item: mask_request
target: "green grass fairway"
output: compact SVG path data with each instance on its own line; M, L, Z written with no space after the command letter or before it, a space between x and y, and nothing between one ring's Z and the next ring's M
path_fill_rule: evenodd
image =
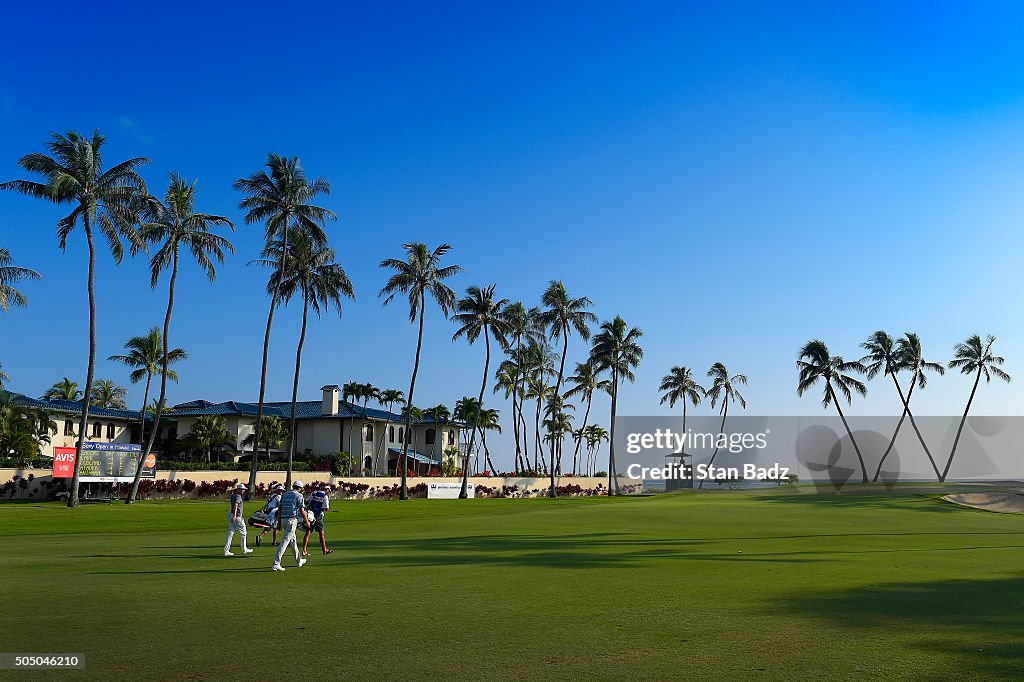
M102 678L248 679L361 678L568 678L685 677L719 679L988 679L1020 676L1024 664L1024 517L968 510L920 494L818 496L805 492L718 493L606 499L338 502L327 519L334 556L315 555L306 567L273 574L268 545L247 557L221 557L226 502L93 505L72 511L55 504L6 504L0 510L1 651L86 653L88 669L59 676Z

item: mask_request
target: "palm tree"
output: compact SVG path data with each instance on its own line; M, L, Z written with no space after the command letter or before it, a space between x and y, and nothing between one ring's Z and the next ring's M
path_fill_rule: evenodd
M378 400L385 408L389 414L393 412L394 405L397 404L401 405L405 402L404 393L396 389L386 389L381 391ZM375 453L373 464L373 475L375 476L378 469L379 455L384 446L386 434L386 429L383 428L377 451Z
M176 371L168 368L165 373L163 366L162 336L158 327L153 327L146 335L131 337L124 345L127 354L110 356L108 360L121 363L133 369L129 376L131 383L135 384L145 379L144 397L140 411L140 434L145 434L146 408L149 402L149 394L152 377L157 374L166 374L169 380L177 382L178 376ZM176 348L168 351L168 365L187 359L187 352L180 348Z
M859 361L847 362L840 356L832 356L825 342L816 339L808 342L801 348L797 365L799 372L798 395L802 395L820 380L825 382L825 390L822 403L825 408L834 403L852 443L860 464L864 484L869 481L866 466L858 445L848 424L836 394L836 388L851 405L854 390L862 396L866 396L867 390L865 384L849 374L850 372L865 373L866 367Z
M56 425L49 417L49 413L45 411L41 413L22 405L16 404L11 395L1 395L0 400L0 451L5 457L12 453L17 459L18 466L23 466L40 455L40 444L51 442L51 433L56 431Z
M612 376L610 385L611 401L611 423L609 465L609 495L619 494L618 484L615 472L615 424L618 388L621 381L625 380L631 382L635 380L633 369L637 367L643 356L643 350L638 342L644 333L636 327L628 328L626 323L619 315L612 320L602 323L599 334L595 335L590 353L590 361L598 372L610 371Z
M261 265L274 268L267 286L268 293L279 292L280 299L286 303L296 295L302 298L302 321L296 353L290 416L288 457L285 487L290 489L297 436L297 397L302 354L307 328L308 312L311 307L319 319L321 312L333 305L340 317L342 310L341 296L354 297L352 285L343 267L334 261L335 255L333 250L310 240L302 229L293 228L287 256L282 260L280 252L285 248L285 239L276 239L264 249L264 259L257 261ZM282 261L286 264L283 271L276 269Z
M476 422L479 418L479 411L480 405L476 398L469 396L465 396L455 402L453 413L454 420L466 424L472 422ZM469 458L471 453L469 449L469 435L464 429L461 436L465 438L465 454L463 458L463 471L469 468Z
M90 403L94 406L104 408L126 409L126 405L127 389L116 384L113 380L105 379L97 379L93 388L92 393L90 395Z
M592 300L586 297L573 298L569 296L562 281L551 281L542 295L542 304L544 308L540 313L538 319L541 325L549 331L552 339L556 340L561 338L563 345L558 373L554 388L553 397L557 402L561 402L561 386L563 378L568 347L568 338L574 329L585 342L590 340L589 323L596 323L598 318L595 314L586 309L592 305ZM556 497L555 489L554 466L550 473L550 482L549 497Z
M271 463L271 449L279 447L289 436L289 429L287 424L282 418L271 415L264 415L259 433L259 440L257 441L256 431L243 438L242 445L253 447L253 458L258 458L257 448L253 445L258 442L261 447L265 448L267 462Z
M691 369L684 366L673 366L667 375L662 378L659 390L664 392L659 403L663 404L667 401L671 409L679 401L682 405L682 430L683 440L680 449L680 464L685 465L685 442L687 411L687 402L691 403L695 408L708 392L696 382Z
M0 184L0 189L10 190L57 204L74 204L72 211L57 223L57 233L60 249L65 250L69 237L78 224L82 224L88 248L87 293L89 312L89 350L84 395L90 395L93 387L96 350L96 310L94 284L96 252L93 229L98 229L107 242L116 265L122 261L124 250L122 240L127 243L131 256L146 247L136 229L143 206L149 197L144 181L136 170L149 161L141 157L132 158L105 169L102 158L102 147L106 139L96 131L89 139L72 130L65 135L53 133L46 147L48 153L31 153L20 158L18 164L23 170L41 175L44 181L16 180ZM79 503L79 475L82 447L82 439L78 443L68 507L77 507ZM80 431L84 433L88 422L89 406L86 400L80 419Z
M706 375L712 379L712 385L704 394L711 399L711 407L715 408L717 403L721 402L720 413L722 417L719 434L723 434L728 412L729 402L738 402L741 408L745 409L746 405L745 399L736 387L747 384L747 377L742 374L730 375L723 363L715 362ZM711 467L719 451L720 437L716 441L716 445L707 467ZM698 489L703 487L704 479L698 484Z
M205 452L207 464L211 462L213 449L228 444L233 438L231 433L226 427L225 419L219 415L204 415L197 418L186 438L186 443L190 448Z
M440 266L441 258L451 250L451 246L443 243L431 252L424 243L407 243L402 246L406 251L406 260L384 259L379 267L395 271L380 292L386 306L400 294L407 295L409 304L409 322L418 321L419 328L414 362L408 395L408 406L413 404L415 384L418 371L422 344L426 298L432 297L446 318L455 303L455 294L443 281L462 271L458 265ZM400 499L408 499L406 461L408 450L408 442L402 442ZM411 427L411 411L406 415L406 434Z
M594 471L594 467L598 450L602 441L608 442L609 438L607 430L597 424L593 424L587 427L585 435L588 446L588 466L587 471L588 475L592 475Z
M245 220L247 224L265 222L265 242L281 239L279 271L284 271L284 259L288 251L288 241L291 228L295 226L303 230L312 243L321 246L327 241L323 226L326 220L335 218L335 214L327 209L310 204L316 197L330 193L330 184L325 178L308 179L297 157L283 157L270 152L264 168L234 182L234 188L247 196L238 204L246 213ZM274 313L278 305L279 289L272 291L264 339L255 439L259 440L264 407L270 336ZM255 487L258 462L254 456L246 496L250 497Z
M538 308L527 309L520 301L507 305L503 314L508 325L508 360L515 369L511 374L518 382L513 381L508 392L513 400L513 418L517 440L517 463L522 452L523 463L528 462L527 447L527 433L522 401L526 390L527 374L524 361L524 344L539 340L545 334L539 322L540 312ZM521 447L518 437L520 422L522 426L522 436ZM514 415L518 408L518 418Z
M362 424L360 430L360 452L356 459L360 471L363 467L363 451L365 438L362 432L367 428L367 412L368 402L371 400L379 401L380 393L380 389L376 388L370 383L364 383L359 385L359 397L362 401Z
M511 398L513 411L513 431L515 443L515 470L517 474L524 470L522 463L522 450L520 437L518 404L521 397L519 386L521 379L519 368L516 362L511 359L505 359L498 367L495 374L495 383L493 393L503 392L505 400Z
M451 413L447 405L442 403L427 409L424 412L425 417L429 417L434 423L435 434L431 449L430 455L432 460L436 453L437 443L439 437L442 432L437 426L447 424L451 417ZM380 400L380 394L378 394L378 400Z
M566 398L580 396L586 405L585 412L582 425L579 430L584 433L588 426L594 391L607 390L608 386L607 380L600 379L595 367L590 361L576 363L575 374L566 379L572 386L565 394ZM577 438L573 458L573 475L577 475L577 462L583 438Z
M491 431L502 432L502 428L500 422L500 413L498 409L491 408L481 410L478 419L478 427L480 431L482 444L484 451L487 464L493 475L497 475L497 471L491 459L486 439L486 432Z
M354 381L349 381L342 386L341 395L342 402L349 406L354 405L354 400L358 399L362 389L362 384ZM354 423L354 416L350 422L348 438L349 443L348 454L354 455L353 451ZM354 408L351 412L354 414Z
M552 395L545 408L545 419L543 423L547 432L546 438L551 445L552 470L561 475L561 446L566 435L572 433L572 416L566 410L575 410L575 405L563 403L561 399Z
M51 400L78 401L83 395L82 391L78 389L78 384L65 376L63 379L50 387L43 396L43 399Z
M217 276L215 263L223 263L225 252L232 253L234 248L227 239L213 232L214 226L224 226L233 231L233 222L222 216L195 211L196 181L190 182L172 172L163 202L152 201L140 233L147 242L158 245L150 261L151 287L156 288L162 271L170 269L167 303L163 320L162 347L160 391L152 427L125 503L132 504L135 500L141 479L142 463L152 450L158 430L163 407L166 400L167 370L170 362L169 335L181 249L186 248L212 284Z
M466 295L457 302L454 320L459 326L452 338L453 342L464 336L471 345L482 336L485 342L485 359L480 391L477 400L480 409L475 411L468 450L472 451L477 428L483 405L483 398L486 388L489 372L491 353L490 339L492 335L502 349L506 346L506 337L509 327L503 316L504 307L510 302L506 299L496 299L494 295L495 284L482 288L471 285L467 290ZM468 499L468 471L464 471L460 499Z
M0 390L4 390L5 383L10 381L10 377L7 373L3 371L2 367L2 363L0 363Z
M877 481L884 463L892 449L906 417L910 414L909 402L916 386L925 387L927 380L923 370L937 371L941 374L945 372L941 364L926 362L922 356L920 340L916 334L909 333L897 342L886 331L880 330L873 333L861 346L868 352L860 361L865 367L867 379L872 379L880 373L890 376L897 390L903 410L888 446L879 461L872 481ZM910 370L912 374L908 392L904 394L896 374L904 370ZM939 472L932 456L911 415L912 424L938 478Z
M950 369L960 369L961 373L966 375L975 374L975 380L948 459L939 479L940 482L945 482L954 456L972 403L981 379L984 375L986 383L990 383L993 376L1006 382L1011 382L1011 376L999 367L1004 364L1004 357L992 354L992 347L996 339L993 335L988 335L983 343L979 335L975 334L954 347L954 359L948 363Z
M37 272L30 269L13 265L13 259L8 249L0 247L0 311L7 312L11 306L22 307L27 306L27 298L13 286L22 280L38 280L42 276Z
M533 470L539 474L542 470L546 475L548 471L547 460L543 450L543 440L540 433L541 417L543 410L543 405L549 401L553 395L554 388L545 382L545 373L541 370L530 371L527 381L524 399L536 400L536 407L534 417L534 457Z

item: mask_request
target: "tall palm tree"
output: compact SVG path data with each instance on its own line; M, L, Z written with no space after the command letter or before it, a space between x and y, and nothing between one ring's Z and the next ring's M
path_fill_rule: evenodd
M117 385L113 380L105 379L97 379L90 395L90 403L94 406L104 408L126 409L126 405L127 389L122 386Z
M961 373L966 375L975 374L975 380L948 459L939 479L940 482L945 482L963 430L969 411L983 375L987 383L990 383L993 376L1006 382L1011 382L1011 376L999 367L1005 363L1004 357L995 355L991 350L996 338L992 335L988 335L983 343L979 335L975 334L954 347L954 359L948 363L949 369L960 369Z
M801 348L797 365L799 370L798 395L801 395L820 381L824 381L825 389L822 403L825 408L834 403L852 443L860 464L864 484L869 481L867 470L863 457L843 412L836 390L847 400L848 404L852 404L852 394L855 390L860 396L866 396L867 389L864 383L850 375L850 372L865 373L866 367L859 361L847 362L840 356L832 356L827 346L823 341L815 339L807 343Z
M532 370L528 376L524 399L536 400L536 407L534 417L534 455L533 470L537 473L548 473L547 459L543 449L543 439L540 430L543 407L553 396L554 387L546 383L545 373L540 370Z
M893 447L906 417L910 415L914 428L937 477L940 473L933 458L910 413L909 403L916 386L924 387L928 381L923 371L928 370L944 373L944 369L941 364L927 362L923 359L920 341L916 334L909 333L898 341L882 330L874 332L861 346L868 352L860 361L865 367L867 379L872 379L880 373L890 376L897 390L903 410L888 446L879 461L871 481L878 481L882 467ZM898 379L898 372L908 370L912 372L909 388L905 395Z
M223 263L225 252L233 253L231 242L212 231L217 226L224 226L233 231L233 223L223 216L195 211L196 181L189 182L178 174L170 173L168 186L163 202L152 201L146 213L146 221L140 228L141 236L156 248L150 260L151 287L156 288L161 273L169 268L168 294L163 323L162 347L160 391L150 433L135 472L132 485L125 502L130 505L136 500L144 462L152 450L159 428L163 407L166 401L167 377L166 373L170 360L169 337L181 249L186 249L211 283L216 279L216 263Z
M508 360L517 368L512 374L518 378L518 383L513 383L509 391L513 401L513 419L517 434L522 423L522 437L521 446L517 439L517 462L521 450L523 462L528 462L527 447L527 434L525 420L523 413L523 396L526 391L527 374L524 362L524 345L537 340L545 334L539 321L540 315L539 307L528 309L520 302L514 302L505 307L504 316L509 328L508 335ZM516 408L519 415L517 420L515 414Z
M437 304L446 318L455 303L455 293L443 281L462 271L458 265L441 266L441 258L451 250L451 245L443 243L432 251L424 243L407 243L402 246L406 252L406 259L385 259L380 264L381 268L395 270L380 292L386 306L400 294L408 296L410 322L418 321L419 328L414 363L407 400L408 406L413 404L416 379L418 371L422 344L426 299L429 295ZM406 462L408 451L408 439L402 441L400 499L408 499ZM411 410L406 414L406 434L411 428Z
M359 398L363 385L355 381L349 381L342 386L341 393L342 402L349 406L354 405L354 401ZM350 421L348 437L349 446L348 450L349 456L354 456L353 448L354 430L354 408L352 411L353 415Z
M258 448L254 444L258 442L259 446L264 448L268 463L271 463L271 449L279 447L289 436L288 424L281 418L271 415L263 415L262 424L259 430L259 441L255 432L245 437L242 442L242 446L251 446L253 450L253 457L258 459Z
M540 324L547 329L554 340L562 339L562 350L557 378L554 386L553 399L558 403L562 402L561 385L563 380L568 347L568 337L575 330L585 342L590 340L590 323L597 323L598 317L587 309L592 305L592 301L586 297L571 298L561 281L551 281L542 295L543 308L538 317ZM549 497L556 497L554 466L551 467ZM553 440L552 447L557 446Z
M495 299L495 284L485 287L469 286L465 296L457 301L453 319L459 326L452 338L454 342L464 336L471 345L482 336L485 343L485 359L481 385L477 400L479 407L474 416L470 438L469 450L472 451L475 437L483 407L483 400L488 379L491 355L490 340L492 336L502 349L507 345L506 337L509 327L503 316L504 309L509 303L508 299ZM460 499L468 499L468 471L464 471Z
M22 307L27 306L27 298L12 285L24 280L38 280L42 276L37 272L27 268L15 266L13 259L8 249L0 247L0 311L7 312L11 306Z
M89 349L84 394L90 395L93 387L96 353L96 306L94 284L96 253L93 230L97 229L105 239L116 265L123 259L125 241L132 256L146 247L136 228L140 214L149 197L144 181L136 170L149 161L141 157L132 158L107 168L103 165L102 149L105 139L97 130L90 139L72 130L64 135L53 133L45 146L48 153L32 153L19 158L18 165L25 170L42 176L44 181L16 180L0 184L0 189L10 190L57 204L73 205L72 211L57 223L57 233L60 249L66 249L68 238L78 225L82 225L88 249L87 292L89 315ZM79 504L79 475L82 447L80 438L67 505L76 508ZM89 415L89 404L85 401L80 420L80 432L85 433Z
M705 395L711 399L711 407L715 408L720 401L720 413L722 417L719 434L724 434L724 428L726 421L730 402L739 403L740 407L745 409L746 405L745 399L736 386L747 384L747 377L742 374L730 375L723 363L716 361L708 371L707 376L712 379L711 387L707 389ZM719 451L720 438L716 438L716 445L707 467L711 467ZM698 483L698 488L703 488L704 478Z
M57 400L74 401L78 400L82 397L83 393L78 387L77 382L71 381L69 378L65 377L50 387L43 396L44 399L51 400Z
M467 424L478 420L480 404L476 399L470 396L466 396L456 401L453 411L453 419L463 424ZM463 458L463 471L469 468L469 459L470 455L469 444L469 435L464 429L461 436L465 438L464 449L465 454Z
M378 400L385 408L388 413L392 413L393 409L396 404L400 405L405 402L404 394L401 390L393 389L386 389L381 391ZM389 423L382 431L377 450L374 456L372 475L375 476L378 469L379 455L383 451L385 440L387 427L391 424Z
M683 366L673 366L667 375L662 378L659 388L663 393L660 403L668 402L671 409L679 401L682 405L682 434L684 439L680 448L680 464L683 465L685 461L685 439L688 402L697 407L707 392L701 385L697 383L690 368Z
M590 353L590 361L598 372L610 371L611 375L610 391L611 395L609 466L609 495L619 494L615 462L615 424L618 389L621 381L635 381L634 371L643 357L643 349L638 343L643 334L640 329L628 326L621 316L616 316L613 320L602 323L599 331L594 337Z
M489 450L486 439L486 432L491 431L502 432L502 428L500 422L500 412L497 408L481 409L478 420L478 427L480 431L482 444L484 451L487 464L493 475L497 475L497 470L490 458Z
M588 446L588 460L587 475L593 475L596 458L601 442L609 440L608 432L604 428L597 424L592 424L586 428L585 436Z
M522 442L520 438L518 403L521 397L519 392L520 376L519 368L516 362L511 359L507 359L501 362L495 373L495 383L493 393L503 392L504 398L512 400L513 422L513 432L515 444L515 473L519 473L526 467L522 467Z
M140 437L145 437L146 406L149 402L149 393L153 376L166 374L169 380L177 382L178 376L176 371L169 368L164 371L162 336L158 327L153 327L146 335L131 337L124 345L127 354L109 356L108 360L121 363L133 369L129 376L131 383L135 384L145 379L144 397L140 411ZM168 351L168 365L187 359L187 352L179 347Z
M296 295L302 299L302 320L296 353L289 427L289 444L285 487L290 489L297 436L296 411L302 353L307 330L308 312L311 307L319 319L321 313L333 305L339 316L342 312L342 296L354 298L352 285L343 267L334 261L335 255L334 251L309 239L303 229L293 228L286 256L281 259L281 251L286 248L284 239L275 239L264 250L264 258L256 262L273 269L267 287L268 293L279 292L280 300L287 303ZM285 264L284 271L276 269L283 260Z
M247 196L239 202L239 207L246 211L245 222L249 224L263 222L265 226L264 236L267 243L279 238L282 242L279 270L284 271L284 259L288 249L288 239L292 227L300 227L313 244L324 245L327 240L323 227L325 221L335 219L335 214L329 210L312 204L316 197L330 193L330 183L324 178L309 180L297 157L285 157L270 152L264 168L234 182L234 188ZM264 408L270 337L274 313L278 305L279 289L272 291L264 338L256 426L256 437L258 442L260 433ZM258 462L254 456L246 496L250 497L255 488Z
M586 406L582 425L579 430L582 435L588 427L589 418L594 392L608 389L607 380L601 380L595 367L590 361L576 363L575 373L567 378L567 382L573 386L565 394L566 399L578 396L585 402ZM573 475L577 475L577 463L583 438L575 438L575 447L573 457Z

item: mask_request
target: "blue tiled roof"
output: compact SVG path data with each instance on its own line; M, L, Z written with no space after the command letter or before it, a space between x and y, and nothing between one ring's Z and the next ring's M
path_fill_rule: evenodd
M231 416L250 416L255 417L258 413L258 403L231 401L213 403L203 400L196 400L173 406L168 414L172 417L212 415ZM364 417L364 410L362 406L339 400L338 415L327 415L322 413L322 400L298 401L296 405L296 419L342 419ZM291 401L264 402L264 414L289 419L291 415ZM384 410L368 407L365 411L365 417L372 419L404 424L405 416ZM429 424L436 422L430 418L418 419L416 424ZM458 425L458 423L450 420L440 420L440 423Z
M12 401L17 404L39 409L44 409L57 412L81 414L83 406L83 401L57 400L42 398L38 399L20 394L7 391L0 391L2 395L9 396ZM89 413L98 417L110 417L136 421L140 419L140 414L138 410L133 410L90 406ZM147 414L147 419L152 418Z

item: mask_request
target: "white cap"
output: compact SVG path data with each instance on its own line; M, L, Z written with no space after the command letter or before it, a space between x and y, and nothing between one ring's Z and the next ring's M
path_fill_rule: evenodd
M283 484L278 483L274 485L272 489L275 490L283 490L284 488Z
M293 481L292 486L293 488L304 487L304 485L301 481L297 480Z
M234 489L247 489L247 486L239 482L235 484Z

